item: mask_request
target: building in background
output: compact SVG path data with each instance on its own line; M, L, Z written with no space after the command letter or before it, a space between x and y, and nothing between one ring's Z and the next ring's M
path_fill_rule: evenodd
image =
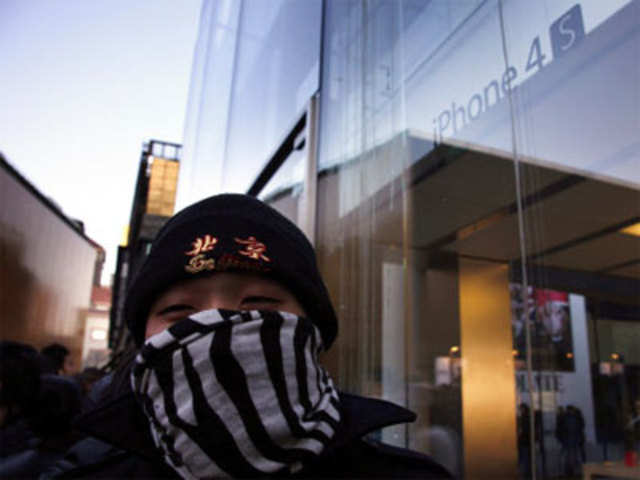
M111 287L93 284L91 295L91 304L87 316L84 337L82 357L82 364L83 368L94 367L99 368L103 367L110 361L111 351L108 345L108 336L110 328L111 291Z
M116 354L123 351L129 340L128 332L123 318L123 308L126 291L132 276L148 254L153 239L162 226L174 213L178 175L180 164L181 145L164 141L152 140L143 145L130 218L126 239L118 249L118 255L112 293L112 307L110 319L109 345Z
M640 3L636 0L450 1L342 0L204 1L194 61L186 123L178 204L179 208L220 191L248 192L269 202L300 225L314 244L340 320L339 340L325 360L341 389L388 399L417 411L418 419L412 426L383 429L381 439L431 454L464 478L524 477L533 465L540 479L565 474L568 469L559 407L575 406L584 420L584 461L622 460L624 428L640 395L640 160L639 129L640 68L638 64ZM533 420L540 430L532 441L519 433ZM530 404L530 417L520 417L518 405Z
M2 317L0 327L0 339L28 343L39 349L54 342L65 345L70 351L74 365L81 366L85 332L91 306L92 288L99 288L99 281L105 258L105 252L103 248L84 234L81 223L68 217L49 199L38 190L0 155L0 310Z

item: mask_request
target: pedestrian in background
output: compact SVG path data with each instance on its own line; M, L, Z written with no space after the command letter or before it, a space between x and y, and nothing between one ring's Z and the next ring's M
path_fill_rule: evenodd
M566 445L565 468L564 473L568 476L580 475L581 467L581 455L580 451L584 436L584 421L581 412L574 405L567 405L566 412L564 418L564 433Z
M62 456L62 451L51 450L46 443L46 437L40 429L42 418L40 413L42 388L41 371L41 363L37 350L30 345L9 341L1 341L0 346L0 478L35 478Z
M75 371L73 360L67 347L58 343L53 343L46 346L40 352L45 362L45 373L64 375L72 375Z

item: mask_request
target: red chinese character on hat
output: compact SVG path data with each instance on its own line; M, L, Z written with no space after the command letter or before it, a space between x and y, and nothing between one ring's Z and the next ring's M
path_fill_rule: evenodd
M191 256L195 256L205 252L213 250L213 249L218 241L216 237L211 236L210 234L207 234L202 237L197 237L192 243L192 250L185 252L185 254Z
M267 262L270 262L270 260L264 253L267 247L264 243L260 242L253 236L249 236L246 240L235 238L234 240L241 245L245 245L244 249L239 251L240 254L256 260L260 260L261 259Z

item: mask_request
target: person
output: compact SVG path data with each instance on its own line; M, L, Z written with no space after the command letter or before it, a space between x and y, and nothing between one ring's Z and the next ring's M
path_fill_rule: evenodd
M98 368L94 367L86 367L80 372L74 375L73 379L80 388L82 396L82 411L90 409L93 405L91 401L90 393L95 385L105 376L105 372Z
M447 470L426 455L372 441L367 435L386 426L415 420L414 413L388 402L338 392L328 372L320 364L319 355L330 347L337 336L338 321L316 263L314 250L302 232L279 212L251 196L224 193L198 202L172 217L156 236L149 254L131 284L125 302L125 319L138 348L134 360L114 373L97 407L82 416L76 426L91 436L75 446L50 475L59 477L170 478L272 477L311 478L451 478Z
M567 442L565 420L567 414L566 410L564 406L561 405L557 407L555 419L555 429L554 433L555 437L560 445L560 457L559 461L561 466L560 469L562 472L566 463L567 451Z
M64 423L63 411L59 408L54 412L50 410L52 388L45 376L41 376L41 360L36 349L29 345L11 341L1 341L0 346L0 478L36 478L59 459L72 442L64 443L66 430L70 422Z
M37 475L40 457L37 450L40 440L34 432L30 421L37 408L37 398L40 391L40 372L37 351L29 345L10 341L1 341L0 346L0 477Z
M579 442L580 458L582 463L585 463L587 458L586 453L586 446L585 423L585 419L581 409L576 406L573 406L574 411L578 418L579 434Z
M640 399L636 398L636 400L632 403L631 410L628 417L628 421L625 425L624 432L625 464L628 466L634 467L638 466L638 442L640 439Z
M580 447L584 437L584 422L581 411L573 405L567 405L564 421L565 437L565 444L566 452L564 473L568 476L580 475L580 459Z
M53 343L44 347L40 352L45 362L45 373L61 375L70 375L74 373L74 367L73 360L67 347L58 343Z
M518 464L519 470L523 478L531 478L531 458L530 451L531 447L530 428L530 410L529 406L526 402L522 402L518 407L517 418L517 435L518 457Z
M83 395L88 395L91 390L95 384L97 382L105 376L105 373L100 369L96 367L85 367L82 371L78 373L73 376L74 379L78 384L81 388Z

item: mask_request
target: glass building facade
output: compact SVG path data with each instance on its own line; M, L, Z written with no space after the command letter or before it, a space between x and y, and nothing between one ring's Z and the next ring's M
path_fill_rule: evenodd
M340 321L339 339L324 360L342 390L390 400L416 411L419 420L410 425L385 429L375 435L383 441L428 453L463 478L529 477L546 478L579 474L582 463L618 462L638 446L640 422L632 422L640 413L640 13L640 1L491 0L224 0L204 2L192 76L177 201L179 208L220 191L248 192L265 200L297 222L313 242Z

